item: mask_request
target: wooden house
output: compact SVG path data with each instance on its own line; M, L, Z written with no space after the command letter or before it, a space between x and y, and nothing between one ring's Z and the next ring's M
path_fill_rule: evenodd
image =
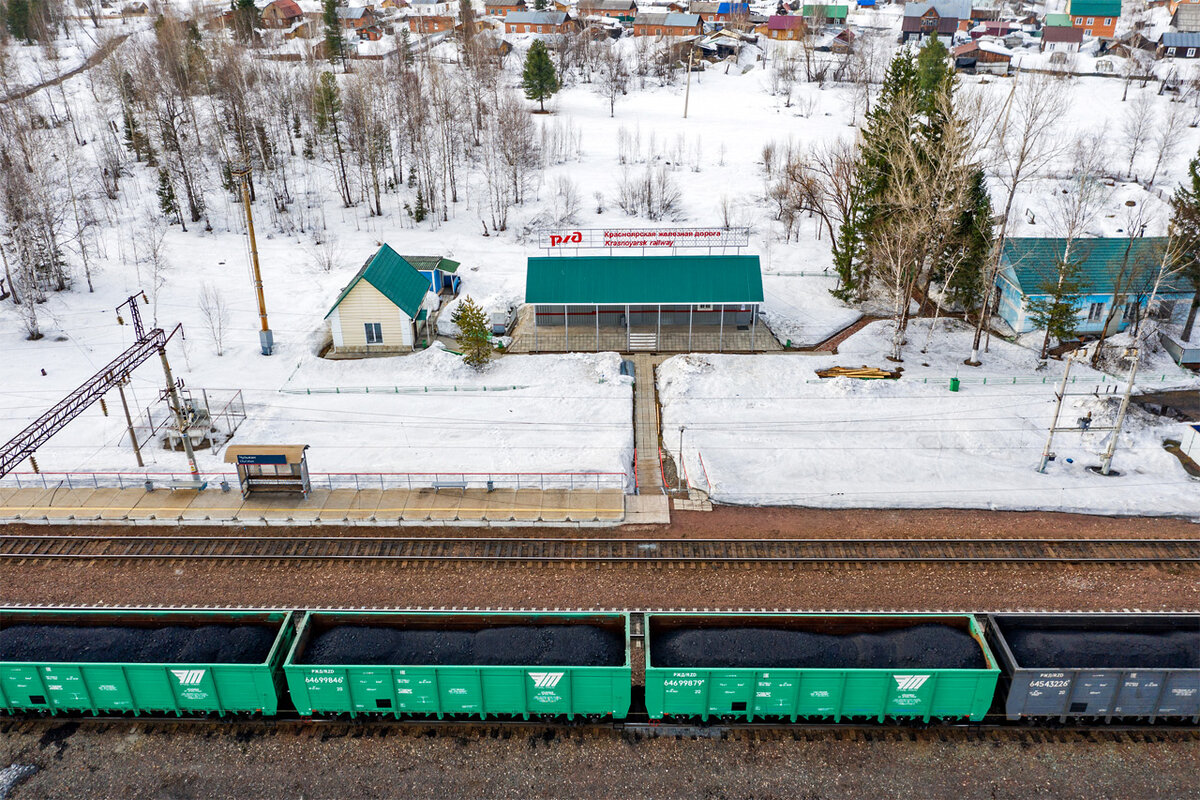
M550 34L565 34L571 29L573 22L566 12L556 11L510 12L505 18L505 32L510 34L523 33Z
M262 10L261 21L264 28L275 29L287 29L292 27L295 23L303 18L303 12L295 0L273 0Z
M457 17L447 16L421 16L409 16L407 20L410 32L421 35L440 33L454 29L458 22Z
M977 73L999 74L1004 75L1008 73L1011 61L1012 55L1008 50L993 40L983 39L962 44L951 49L955 62L956 69Z
M639 13L635 18L633 26L634 35L643 36L655 36L678 37L699 35L703 29L703 23L699 15L694 13Z
M357 32L375 25L376 20L373 8L364 6L337 8L337 15L343 29Z
M377 354L400 353L416 349L421 334L428 327L428 307L436 308L437 299L431 295L430 279L387 245L383 245L364 265L341 292L326 317L330 325L335 354Z
M796 15L773 15L768 18L765 34L771 40L798 41L803 39L807 31L807 27L803 17Z
M904 8L901 30L901 40L907 42L911 37L921 41L929 36L936 35L950 41L956 32L968 30L971 23L971 0L930 0L930 2L907 3Z
M1083 40L1083 31L1070 25L1052 25L1048 24L1043 27L1040 48L1041 52L1060 53L1074 53L1078 52Z
M1200 33L1164 32L1161 37L1157 51L1158 57L1191 59L1200 57Z
M815 4L807 4L802 7L802 14L808 25L814 28L826 25L845 25L848 18L848 6L843 4L837 5Z
M1080 28L1086 36L1112 39L1115 35L1116 25L1121 15L1122 9L1121 0L1069 0L1068 11L1073 27Z
M491 16L505 17L510 13L523 12L527 10L524 0L495 0L489 0L485 5L485 14Z

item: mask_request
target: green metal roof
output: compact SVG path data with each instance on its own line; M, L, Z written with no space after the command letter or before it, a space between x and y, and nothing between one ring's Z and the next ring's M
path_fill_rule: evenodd
M1026 295L1040 295L1040 287L1057 278L1057 266L1062 260L1068 240L1059 238L1008 238L1004 244L1002 260L1009 267L1019 289ZM1080 276L1088 293L1099 294L1111 293L1125 263L1128 238L1114 238L1076 239L1071 247L1071 259L1080 264ZM1126 290L1144 291L1151 287L1160 266L1168 240L1164 237L1133 238L1125 273L1129 275L1132 268L1138 277ZM1159 290L1163 293L1191 292L1188 282L1180 276L1164 280Z
M764 301L759 256L609 256L587 257L530 257L527 266L526 302L533 304L625 304L758 303Z
M1047 27L1071 27L1071 15L1063 13L1046 14L1043 20L1043 25Z
M436 269L446 273L454 273L460 265L460 262L453 261L440 256L417 256L405 255L400 257L406 261L416 269L421 270L431 271Z
M429 280L407 261L385 244L360 270L342 291L326 316L327 319L360 280L364 280L383 294L411 318L415 318L430 287Z
M803 16L807 17L813 16L818 8L823 8L822 15L825 17L839 19L846 19L848 15L848 5L829 5L807 4L803 6Z
M1068 12L1071 17L1120 17L1122 6L1121 0L1069 0Z

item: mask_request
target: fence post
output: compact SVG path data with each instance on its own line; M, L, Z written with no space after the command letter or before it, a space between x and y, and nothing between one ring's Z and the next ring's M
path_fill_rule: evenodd
M385 485L383 473L380 473L379 476L380 484L380 488L381 490L385 489Z
M358 473L352 473L354 474L355 484L356 491L360 490L358 477Z
M70 473L66 473L66 477L67 483L69 488L73 489L74 488L71 482L71 475Z

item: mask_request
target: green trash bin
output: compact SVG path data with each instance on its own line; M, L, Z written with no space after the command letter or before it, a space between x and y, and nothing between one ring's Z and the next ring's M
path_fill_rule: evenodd
M952 392L958 392L960 387L960 381L958 377L951 377L949 384L949 390Z

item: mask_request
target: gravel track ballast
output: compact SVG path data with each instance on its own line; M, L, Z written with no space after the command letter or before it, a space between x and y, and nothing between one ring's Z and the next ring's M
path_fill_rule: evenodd
M653 634L651 638L651 664L656 667L717 668L855 668L985 669L987 665L981 647L969 634L947 625L924 624L877 633L824 634L778 628L753 627L737 628L675 628Z
M261 625L222 625L142 627L104 626L78 626L43 624L19 624L0 629L0 661L152 663L260 663L266 660L278 632L277 628Z
M621 633L592 625L520 625L496 627L478 631L460 630L408 629L380 626L339 625L316 634L299 659L300 663L324 665L480 665L531 666L622 666L625 662L625 644Z

